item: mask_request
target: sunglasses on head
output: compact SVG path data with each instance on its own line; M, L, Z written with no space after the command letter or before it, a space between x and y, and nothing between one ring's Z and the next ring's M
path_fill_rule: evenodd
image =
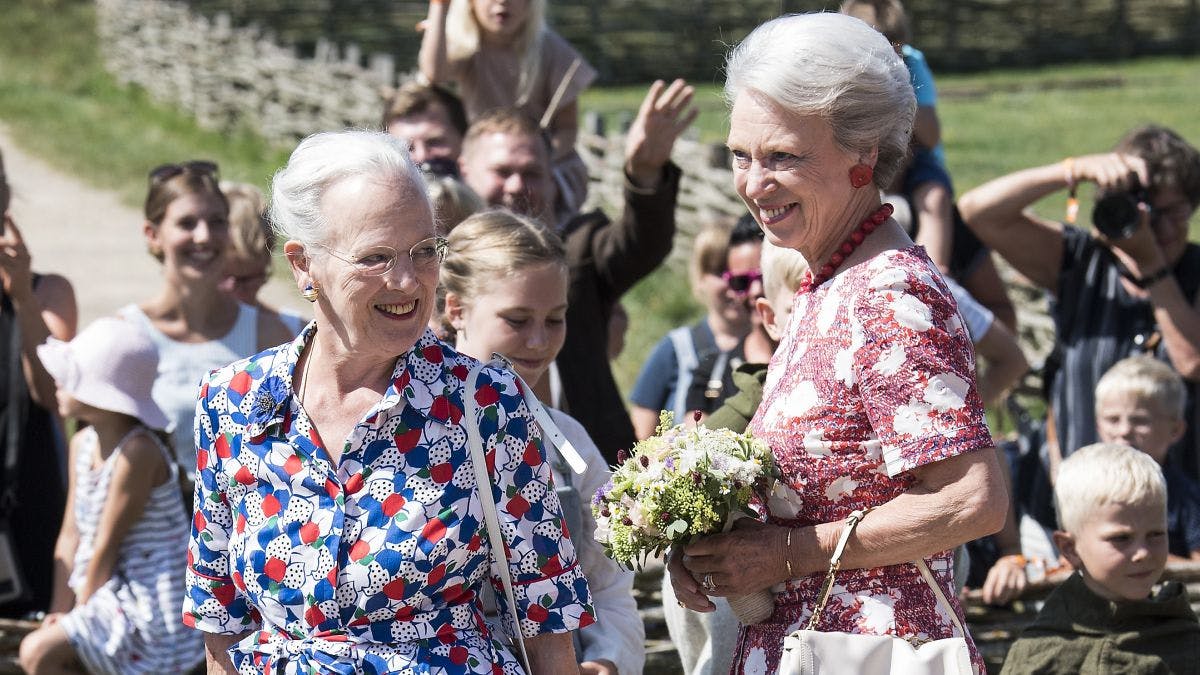
M151 170L149 174L149 179L152 185L160 184L186 172L194 174L206 175L216 179L218 172L218 164L205 160L194 160L177 164L171 163L161 165Z
M744 294L748 293L753 283L762 279L762 275L761 270L753 270L739 274L734 274L727 270L721 274L721 277L729 289L738 294Z

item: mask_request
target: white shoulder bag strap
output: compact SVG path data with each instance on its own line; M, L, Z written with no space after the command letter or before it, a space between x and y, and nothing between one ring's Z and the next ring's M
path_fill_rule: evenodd
M856 526L872 508L865 508L851 513L836 545L830 561L830 566L819 593L813 613L804 629L815 630L830 595L836 574L840 567L842 555L850 537ZM965 637L967 633L960 621L955 610L946 597L941 587L922 558L911 561L931 589L938 603L947 614L960 634Z
M497 563L511 619L516 633L513 637L519 647L524 667L529 672L529 661L522 632L509 568L506 544L501 531L495 500L491 491L492 481L487 469L486 454L478 422L479 406L475 398L478 377L483 368L490 366L511 370L509 362L498 354L494 354L492 361L478 364L470 371L464 385L463 395L465 424L471 453L473 470L483 507L489 542ZM517 380L521 383L527 405L549 440L553 442L576 473L582 473L588 468L586 464L561 432L521 378L512 371Z

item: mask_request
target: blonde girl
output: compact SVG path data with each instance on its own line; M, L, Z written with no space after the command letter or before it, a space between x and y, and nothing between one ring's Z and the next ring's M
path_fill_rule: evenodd
M568 273L562 239L541 224L505 211L491 211L469 217L448 234L448 251L439 280L445 291L445 314L459 352L486 360L493 352L503 354L531 387L543 377L565 341ZM580 659L580 672L592 674L641 673L644 662L644 631L632 593L633 574L606 557L594 537L596 525L588 505L591 495L607 481L610 474L600 453L580 424L562 411L549 409L552 418L588 465L582 477L573 473L555 449L547 451L569 531L590 586L600 622L579 631L576 652Z
M587 189L587 170L575 149L578 126L578 96L595 80L596 72L565 39L544 24L545 0L431 0L419 57L420 74L431 84L456 84L470 123L494 108L519 108L548 133L555 173L564 207L573 211L583 204Z

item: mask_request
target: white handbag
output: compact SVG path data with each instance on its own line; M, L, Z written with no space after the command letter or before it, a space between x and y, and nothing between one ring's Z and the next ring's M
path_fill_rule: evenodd
M804 628L795 631L785 637L778 673L782 675L832 675L836 674L877 675L972 675L974 671L965 637L956 637L934 640L915 645L910 640L899 636L855 634L814 630L828 601L845 546L856 525L866 514L868 509L851 514L831 558L829 571L823 583L812 616ZM966 632L949 602L924 561L919 559L913 562L933 591L939 604L949 615L959 633L964 636Z
M496 505L491 492L492 481L487 469L486 454L478 423L479 405L475 398L478 376L484 367L497 367L510 371L520 384L526 404L541 427L547 440L556 446L560 453L576 473L581 474L586 470L587 464L569 442L534 395L531 388L515 372L506 358L499 354L493 354L493 360L486 363L480 361L469 373L464 384L464 425L467 431L473 470L483 507L489 543L496 560L504 590L510 617L516 634L511 637L518 648L525 672L529 672L529 661L523 637L520 628L521 624L513 591L506 546L501 532Z

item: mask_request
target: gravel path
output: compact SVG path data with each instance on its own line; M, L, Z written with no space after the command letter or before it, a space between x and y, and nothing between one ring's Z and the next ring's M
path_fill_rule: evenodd
M141 231L142 216L140 211L120 202L116 193L96 188L60 171L20 148L7 128L0 124L0 146L13 196L11 210L33 257L34 271L61 273L73 283L80 311L80 329L99 316L111 315L119 306L147 299L161 285L159 265L146 251ZM269 305L307 312L290 279L276 274L262 291L261 296Z

